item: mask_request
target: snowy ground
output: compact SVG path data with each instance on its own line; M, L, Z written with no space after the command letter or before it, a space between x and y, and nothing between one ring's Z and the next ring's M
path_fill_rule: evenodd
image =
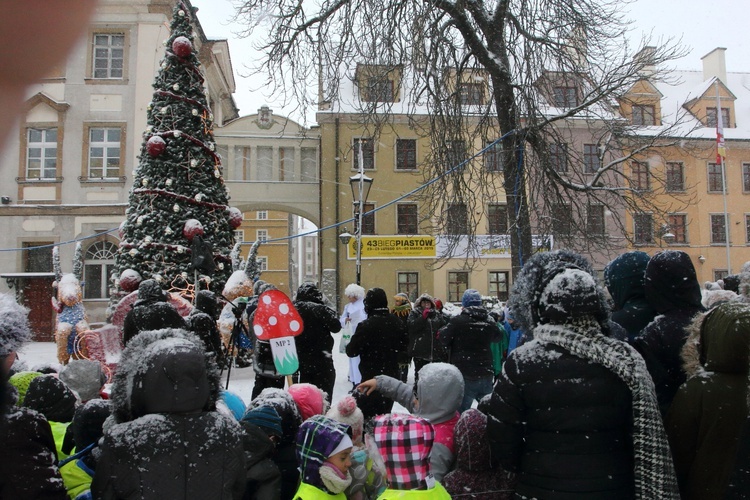
M55 343L50 342L30 342L19 353L19 359L25 363L29 369L39 365L57 364ZM338 401L352 389L352 384L347 381L348 367L348 359L346 355L339 353L339 345L340 335L332 334L335 340L334 351L334 364L337 374L332 402ZM255 374L252 367L242 368L232 367L229 383L229 390L238 394L247 404L250 400L255 379ZM402 406L395 404L393 410L397 412L407 412ZM226 387L227 372L224 371L221 384L222 388ZM409 375L409 382L413 383L413 366Z

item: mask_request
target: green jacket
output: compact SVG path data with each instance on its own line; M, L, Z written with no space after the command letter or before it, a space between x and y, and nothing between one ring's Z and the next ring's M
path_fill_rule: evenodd
M90 492L91 483L93 479L94 471L89 468L80 460L73 460L63 465L60 470L67 493L70 499L74 500L80 495L84 493Z
M326 500L330 500L334 499L339 500L346 500L345 494L341 493L333 495L326 492L316 487L303 482L299 487L293 498L295 500L316 500L321 499Z
M422 500L450 500L451 496L440 483L436 482L433 488L426 490L400 490L386 489L378 498L378 500L400 499L404 500L409 499Z

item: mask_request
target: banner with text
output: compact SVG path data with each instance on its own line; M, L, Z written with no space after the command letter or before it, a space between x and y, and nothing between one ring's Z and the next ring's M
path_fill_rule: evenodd
M436 237L436 243L437 251L436 255L440 258L511 258L510 247L510 235L475 235L473 244L469 245L469 237L459 235L458 239L445 237ZM532 245L535 251L548 251L553 249L553 235L532 235Z
M362 236L362 242L361 259L410 258L436 258L436 252L435 238L431 236L411 236L394 235L390 236ZM357 243L356 238L352 238L347 246L348 252L347 259L356 259L356 255Z

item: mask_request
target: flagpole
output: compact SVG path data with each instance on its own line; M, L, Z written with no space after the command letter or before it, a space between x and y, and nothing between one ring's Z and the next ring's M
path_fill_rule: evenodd
M717 106L717 157L720 161L722 174L724 215L725 221L725 238L726 252L727 274L731 276L730 240L729 236L730 230L727 206L727 187L725 167L725 153L722 113L719 90L718 79L715 79L716 98Z

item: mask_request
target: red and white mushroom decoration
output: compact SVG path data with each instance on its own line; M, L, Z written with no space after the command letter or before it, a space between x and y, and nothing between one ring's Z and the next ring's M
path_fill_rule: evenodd
M253 322L253 330L257 338L261 340L269 341L276 369L280 375L290 375L298 371L299 365L294 337L303 332L303 323L302 319L289 298L279 290L268 290L260 295Z

